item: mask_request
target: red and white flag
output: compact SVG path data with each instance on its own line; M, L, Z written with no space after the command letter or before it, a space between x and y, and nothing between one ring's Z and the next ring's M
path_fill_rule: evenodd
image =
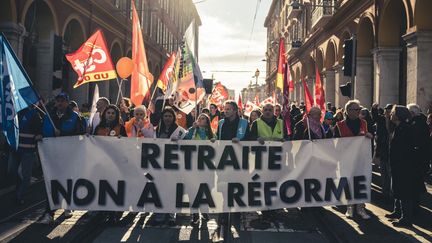
M261 102L261 106L263 107L268 104L270 104L275 105L276 103L276 101L274 97L269 97L267 98L262 101Z
M72 67L78 75L78 79L76 83L73 87L76 88L83 84L91 82L104 81L117 78L117 77L104 37L102 30L97 30L76 52L65 55L67 60L69 61Z
M248 101L247 102L245 106L244 115L248 117L249 117L252 111L255 110L260 109L260 107L253 103L254 102Z
M148 66L147 59L145 51L144 42L142 35L142 31L140 25L139 18L135 7L134 0L131 1L132 7L132 59L134 67L131 77L131 91L130 98L134 105L138 106L142 104L146 95L149 91L153 80L153 76L150 72Z

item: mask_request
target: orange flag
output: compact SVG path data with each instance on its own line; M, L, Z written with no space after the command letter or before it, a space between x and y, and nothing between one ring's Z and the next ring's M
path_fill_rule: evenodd
M117 76L105 41L104 36L101 30L97 30L76 52L65 55L67 60L68 60L78 76L78 79L76 83L73 87L76 88L81 85L87 83L92 82L103 81L111 79L115 79Z
M211 128L213 133L215 134L217 133L219 118L217 115L216 118L215 116L211 122Z
M130 97L132 102L137 106L141 105L147 93L150 89L150 87L153 81L153 76L150 72L148 67L143 38L139 20L135 7L134 0L131 1L133 11L132 22L132 60L134 64L134 69L132 73L131 80L131 92Z
M280 89L282 92L283 88L283 84L285 71L286 60L284 42L284 38L281 38L280 41L279 46L279 50L278 69L277 74L275 87Z

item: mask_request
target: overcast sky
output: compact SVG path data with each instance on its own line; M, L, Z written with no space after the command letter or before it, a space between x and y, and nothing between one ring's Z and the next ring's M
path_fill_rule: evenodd
M215 81L220 81L226 86L231 89L235 89L237 96L241 89L248 85L250 80L256 81L252 77L258 67L260 74L259 84L265 83L265 69L266 63L261 60L265 58L266 44L266 30L264 27L264 21L270 6L272 0L204 0L194 0L194 2L201 2L196 4L202 23L199 36L199 64L205 78L211 78L213 73ZM260 2L252 38L250 39L255 11L258 2ZM234 72L219 72L221 71L236 71ZM238 71L248 71L246 72L236 72Z

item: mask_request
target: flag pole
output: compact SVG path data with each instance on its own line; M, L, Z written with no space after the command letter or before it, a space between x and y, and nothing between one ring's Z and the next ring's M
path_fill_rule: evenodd
M123 97L122 91L121 88L122 84L124 80L125 79L121 79L120 82L118 77L116 77L117 82L119 90L117 96L116 100L116 104L118 104L120 98L121 100Z
M41 103L42 107L43 107L50 122L55 130L57 130L57 129L47 109L44 103L42 101Z

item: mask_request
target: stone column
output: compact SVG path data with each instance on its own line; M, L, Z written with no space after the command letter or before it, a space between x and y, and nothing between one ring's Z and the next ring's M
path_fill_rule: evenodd
M360 101L362 105L368 108L372 106L373 76L373 59L370 57L357 57L357 72L354 91L355 92L354 97Z
M329 70L324 72L325 78L324 76L323 82L325 94L325 98L326 102L331 102L333 106L334 104L335 106L335 71L333 70Z
M339 90L340 85L344 85L345 84L349 81L349 77L345 77L343 73L342 66L343 65L338 65L334 67L335 75L335 105L337 108L340 107L344 107L349 98L342 95L340 89Z
M397 104L399 100L399 62L401 49L396 47L380 47L373 50L374 58L374 95L373 102L377 102L380 106L384 106L389 103Z
M47 98L51 98L52 94L53 66L53 53L52 49L53 47L52 43L48 40L42 40L38 42L40 43L35 44L36 52L36 58L37 62L35 70L35 74L36 80L33 80L42 97Z
M0 32L3 32L14 50L19 59L22 61L23 41L24 43L25 28L21 24L17 24L12 22L0 22Z
M407 103L417 103L425 113L428 109L432 109L432 31L418 31L403 36L407 44Z

